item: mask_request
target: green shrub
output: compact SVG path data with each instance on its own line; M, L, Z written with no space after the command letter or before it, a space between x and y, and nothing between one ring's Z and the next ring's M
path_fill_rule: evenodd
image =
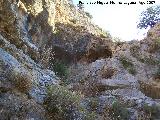
M45 105L48 112L50 116L53 120L64 120L62 119L68 120L72 119L77 116L75 116L76 111L81 111L80 102L81 98L80 95L76 94L73 93L66 88L62 86L55 85L53 86L49 86L48 89L47 93L47 97L45 101Z
M133 68L128 68L128 70L130 74L135 75L137 73L135 69Z
M124 68L128 70L129 73L135 75L137 73L133 63L127 58L123 56L121 56L120 59L120 61Z
M151 120L154 119L160 119L160 113L159 115L160 111L160 106L158 105L148 106L148 104L144 104L143 108L146 113L150 115L151 119Z
M67 66L64 62L59 61L55 61L51 67L51 68L55 73L57 76L61 78L61 85L67 85L71 82L67 79L69 75L69 70Z
M59 61L55 61L51 67L51 70L52 68L55 72L55 74L61 78L66 79L67 78L69 74L69 69L68 71L67 64L66 66L63 62Z
M129 61L129 59L125 57L120 57L120 60L123 66L123 67L127 69L128 67L132 67L133 65L133 63Z
M111 116L112 117L117 120L129 120L130 114L128 110L126 109L128 108L126 108L121 104L117 101L115 101L112 105L109 111Z
M80 95L72 92L70 91L65 87L57 85L52 85L54 86L49 86L47 92L47 96L44 103L46 109L49 116L52 120L72 120L78 118L80 118L86 120L95 120L97 115L96 114L95 112L91 112L87 111L84 107L82 107L81 103L81 99L82 99Z

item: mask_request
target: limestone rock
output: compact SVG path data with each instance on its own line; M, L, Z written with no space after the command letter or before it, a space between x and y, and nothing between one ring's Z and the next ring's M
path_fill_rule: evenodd
M13 120L18 119L29 120L27 119L43 120L47 119L45 115L45 111L43 107L37 104L34 100L30 99L27 98L27 96L17 92L8 92L6 93L0 93L0 107L1 105L0 110L1 111L0 116L1 120L5 120L8 119Z
M6 39L1 36L1 41L4 43L2 48L0 48L0 59L1 63L0 67L2 72L1 73L1 85L3 89L4 85L8 87L10 86L11 88L9 89L13 89L14 87L21 91L25 93L30 93L33 98L35 98L36 101L43 102L43 98L45 97L46 86L49 85L56 84L58 83L58 79L52 71L48 70L44 70L39 66L31 59L27 56L21 51L17 49L14 45L10 44L9 43Z

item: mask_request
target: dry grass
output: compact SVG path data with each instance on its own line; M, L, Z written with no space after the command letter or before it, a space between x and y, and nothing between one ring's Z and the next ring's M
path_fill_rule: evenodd
M100 72L100 76L101 74L102 78L108 79L112 77L115 73L116 72L115 69L111 68L109 68L103 67L101 71Z
M73 91L77 91L85 95L85 96L92 97L102 94L104 92L109 89L106 85L104 85L96 80L89 78L86 79L81 81L81 82L73 84L73 88L72 89Z
M21 72L17 71L12 71L8 77L9 79L15 87L15 89L19 89L17 90L24 93L26 93L31 89L32 85L32 80L31 82L32 77L30 73L26 71L24 72L25 71Z
M143 81L139 82L140 86L140 89L145 95L154 99L159 99L160 97L160 84L159 83L155 83L155 82L150 83L142 82Z

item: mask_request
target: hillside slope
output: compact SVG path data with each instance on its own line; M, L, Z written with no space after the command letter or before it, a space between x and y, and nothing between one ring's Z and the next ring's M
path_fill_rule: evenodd
M77 9L70 0L2 0L0 3L0 120L14 119L23 120L95 120L110 120L114 119L131 120L141 120L160 119L159 113L160 109L159 105L160 101L160 45L160 24L157 24L153 29L149 30L147 37L143 40L139 41L121 42L113 42L111 36L96 25L93 24L89 15L85 11Z

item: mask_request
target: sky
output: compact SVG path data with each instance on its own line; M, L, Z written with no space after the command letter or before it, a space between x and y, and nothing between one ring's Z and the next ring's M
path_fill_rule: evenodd
M98 4L90 4L90 2L95 2L99 1L104 2L108 2L112 1L112 0L80 0L81 1L84 3L84 10L88 12L93 16L92 21L106 31L110 32L110 33L113 37L117 37L121 39L123 41L128 41L132 40L139 39L139 40L144 38L148 30L141 30L137 29L137 21L139 20L141 12L145 10L146 10L147 7L157 5L159 4L160 6L160 0L155 0L155 3L153 4L145 4L141 5L138 1L147 3L147 0L113 0L115 3L117 4L102 4L104 5ZM124 2L122 3L128 2L126 3L135 2L138 4L132 4L128 5L124 4L123 5L119 4L119 2ZM73 2L76 6L79 2L79 0L74 0L73 1Z

